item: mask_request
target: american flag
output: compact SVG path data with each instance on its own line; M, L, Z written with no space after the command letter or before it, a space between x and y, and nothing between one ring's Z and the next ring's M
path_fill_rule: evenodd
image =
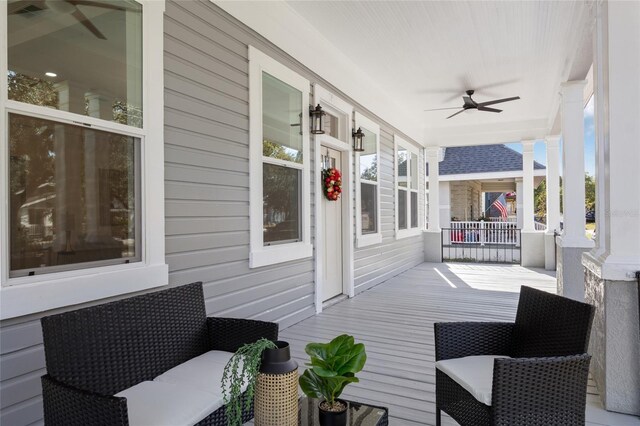
M501 217L505 219L508 217L508 213L504 194L502 194L497 198L496 198L492 204L500 213Z

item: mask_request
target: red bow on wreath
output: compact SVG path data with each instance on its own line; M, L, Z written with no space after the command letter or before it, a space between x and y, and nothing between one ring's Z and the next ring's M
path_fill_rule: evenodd
M322 175L324 183L323 187L325 196L328 200L333 201L337 201L342 191L342 184L340 171L335 168L323 169Z

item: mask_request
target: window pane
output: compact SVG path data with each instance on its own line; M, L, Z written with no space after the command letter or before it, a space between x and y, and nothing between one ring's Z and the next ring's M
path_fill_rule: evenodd
M408 153L406 149L399 147L397 153L398 182L398 186L407 187L408 182L407 181L407 165L408 167L407 161Z
M68 1L36 1L8 0L8 98L14 100L49 107L142 128L142 6L135 1L113 0L84 4Z
M102 131L9 113L10 183L10 218L11 276L25 275L32 271L52 271L56 269L74 269L93 266L89 262L121 263L125 260L140 260L139 217L136 197L139 192L139 139ZM72 267L62 265L83 264Z
M361 179L372 181L377 181L378 174L377 167L377 135L369 130L362 128L364 134L364 138L363 142L364 152L361 152L359 157L360 167L360 173Z
M418 226L418 196L417 192L411 192L411 228L417 228Z
M398 189L398 229L407 229L407 194L406 190Z
M377 232L377 185L374 185L365 183L361 183L361 212L362 234L369 234Z
M412 153L410 155L410 171L411 185L411 189L418 189L418 182L417 161L417 155L416 155Z
M262 107L263 129L263 155L265 156L299 163L303 163L301 126L302 120L302 93L298 90L268 74L263 71L263 103Z
M337 139L340 139L339 130L339 121L338 117L327 112L323 119L323 129L327 135L329 135Z
M301 241L300 192L301 170L264 163L263 168L263 242L265 246L278 243Z

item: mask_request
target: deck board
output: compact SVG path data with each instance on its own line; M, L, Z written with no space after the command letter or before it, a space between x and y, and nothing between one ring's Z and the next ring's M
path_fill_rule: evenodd
M515 317L520 285L526 285L550 292L556 292L555 274L542 270L523 268L515 265L445 264L424 263L364 292L352 299L345 300L326 309L321 313L281 331L281 338L291 343L293 357L300 363L302 373L307 357L303 350L307 342L326 341L342 333L353 334L357 341L365 343L368 357L365 369L359 375L361 382L346 387L343 397L389 407L392 425L410 426L435 424L435 388L433 323L444 321L512 321ZM604 411L594 386L590 381L587 414L587 425L640 425L640 419ZM451 418L443 416L443 425L457 425Z

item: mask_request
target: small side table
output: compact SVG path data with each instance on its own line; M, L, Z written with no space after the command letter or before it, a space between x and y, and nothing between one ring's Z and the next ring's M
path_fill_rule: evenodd
M345 400L348 404L347 415L347 425L374 426L388 426L388 408L376 406ZM299 399L299 426L319 426L318 407L320 400L309 398L304 396Z

